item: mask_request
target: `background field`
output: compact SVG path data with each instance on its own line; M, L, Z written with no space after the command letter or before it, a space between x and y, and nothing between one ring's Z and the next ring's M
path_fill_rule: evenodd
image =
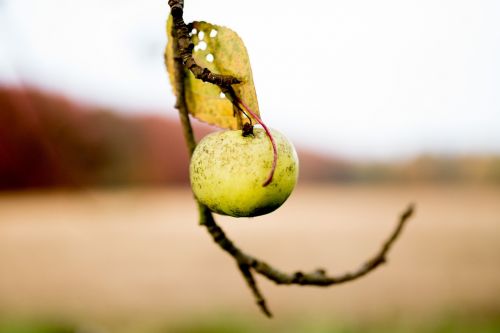
M241 36L250 55L260 112L267 125L284 133L296 146L300 162L299 186L285 206L270 215L251 220L217 219L231 237L244 249L288 271L324 268L333 274L356 268L376 251L410 201L415 203L418 211L390 254L389 263L361 280L328 289L277 286L258 276L260 285L276 317L272 321L261 316L232 259L215 246L206 231L197 225L196 209L189 190L188 153L164 62L168 1L0 0L0 333L500 333L500 28L499 1L368 1L269 1L185 0L185 21L202 20L231 28ZM217 128L192 121L198 139Z
M232 260L213 244L205 230L197 225L196 211L189 189L183 187L159 189L55 191L0 193L0 314L6 323L25 320L59 321L80 327L78 332L277 332L435 332L500 332L500 187L445 185L384 186L350 185L300 185L284 207L275 213L261 218L236 220L218 217L228 234L246 250L286 270L324 268L333 273L355 268L374 252L395 223L397 216L409 202L417 203L417 213L390 255L388 264L362 280L329 289L278 286L258 278L276 318L270 321L260 315ZM5 325L3 332L14 332L13 326Z

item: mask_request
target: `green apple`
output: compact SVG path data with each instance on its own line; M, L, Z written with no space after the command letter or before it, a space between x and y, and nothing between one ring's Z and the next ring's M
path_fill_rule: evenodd
M190 166L190 179L193 192L198 201L208 207L214 212L235 217L252 217L269 213L281 206L290 195L297 181L298 175L298 159L295 149L285 136L274 130L270 130L277 147L277 161L272 180L269 184L263 185L268 178L273 166L273 148L270 140L263 129L255 128L253 135L243 136L241 130L231 130L215 132L204 137L197 146L192 156Z

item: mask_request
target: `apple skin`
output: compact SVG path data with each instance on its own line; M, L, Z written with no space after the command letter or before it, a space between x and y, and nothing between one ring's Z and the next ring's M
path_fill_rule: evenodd
M273 152L271 143L264 130L260 128L254 128L254 134L244 137L241 130L231 130L215 132L204 137L197 146L192 156L190 166L190 179L193 192L197 200L214 212L235 217L252 217L270 213L282 205L291 194L296 184L298 176L298 156L293 146L284 135L274 130L270 130L276 143L278 154L277 164L272 181L267 186L263 186L271 171L273 160Z

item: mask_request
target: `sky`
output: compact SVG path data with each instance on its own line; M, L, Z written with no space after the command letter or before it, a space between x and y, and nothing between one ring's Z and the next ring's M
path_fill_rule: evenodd
M268 125L284 133L296 144L349 158L370 159L403 159L424 153L441 154L500 153L500 0L404 0L283 1L185 0L185 21L202 20L232 28L243 38L249 53L262 117ZM49 90L62 92L76 99L116 108L129 113L150 111L175 117L174 101L163 63L163 50L166 43L165 22L168 12L167 0L0 0L0 83L35 85Z

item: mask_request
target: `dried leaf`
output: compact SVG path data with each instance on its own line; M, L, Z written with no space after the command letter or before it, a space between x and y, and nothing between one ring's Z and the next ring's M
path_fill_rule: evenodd
M243 82L232 86L238 98L245 102L258 116L259 110L248 54L243 42L237 34L230 29L205 22L193 22L193 30L191 34L191 39L194 45L193 56L198 65L205 67L214 73L234 76ZM223 128L234 129L240 128L242 124L249 121L247 117L241 115L241 112L234 112L233 104L221 91L218 86L196 79L190 71L186 71L184 83L186 101L190 114L200 120ZM171 82L174 87L174 93L177 94L175 87L174 67L172 38L169 38L166 53L167 58L166 62ZM172 23L170 17L167 26L167 32L169 36Z
M178 98L178 93L176 87L177 86L175 78L174 55L174 51L173 38L171 33L173 24L173 19L171 15L169 15L166 26L167 40L167 45L165 51L165 63L174 95Z

